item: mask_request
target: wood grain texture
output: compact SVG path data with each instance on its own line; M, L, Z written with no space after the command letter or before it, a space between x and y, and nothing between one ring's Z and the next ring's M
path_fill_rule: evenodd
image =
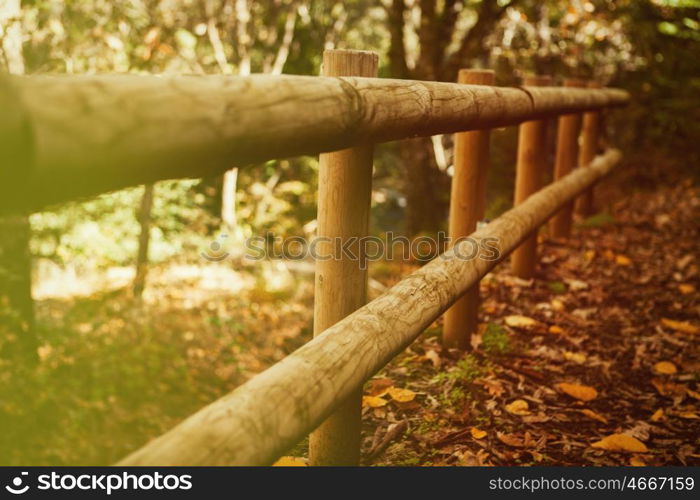
M368 235L372 185L373 145L369 143L340 151L320 155L319 163L318 224L317 236L320 242L318 248L320 255L332 255L334 251L334 241L350 242ZM361 265L363 247L358 243L349 245L349 251L360 258L354 261L346 256L325 260L317 260L315 270L314 323L314 335L318 335L366 303L367 269ZM309 460L311 465L338 466L359 465L361 434L361 392L356 392L346 399L333 414L312 433L309 440ZM376 76L378 68L378 54L371 52L344 50L325 50L323 57L323 76Z
M522 123L519 128L514 200L516 206L523 202L532 194L536 192L541 188L544 171L546 167L547 151L547 120L536 120ZM528 279L534 277L537 259L537 230L513 252L511 259L511 266L513 274L523 279ZM524 86L543 86L551 84L551 78L547 76L529 76L524 79Z
M374 300L343 319L281 361L225 396L192 415L173 429L122 460L120 466L142 465L268 465L295 444L327 417L338 405L359 389L365 381L405 348L461 295L472 286L559 208L610 172L620 159L620 151L610 150L593 161L589 167L575 171L531 196L527 200L471 235L477 242L487 238L497 238L501 256L496 260L475 259L466 260L456 257L464 249L457 245L404 279Z
M486 199L486 181L490 160L490 129L455 133L454 173L451 185L449 220L449 236L453 242L472 233L476 228L478 221L484 218ZM471 335L476 332L478 321L479 293L479 284L475 283L445 314L442 340L445 347L466 350L469 346ZM494 71L462 69L459 73L459 84L493 85L495 81Z
M59 75L10 77L34 130L35 166L27 185L16 187L32 194L28 197L0 199L0 211L11 211L22 207L34 210L61 201L169 178L198 177L221 173L233 164L241 166L270 159L334 151L370 141L376 142L516 124L526 119L624 104L629 98L626 92L613 89L510 88L371 78L255 75L246 77L224 76L150 76L128 75L92 76ZM22 169L26 166L2 163L0 169ZM5 110L0 108L0 122L7 119Z

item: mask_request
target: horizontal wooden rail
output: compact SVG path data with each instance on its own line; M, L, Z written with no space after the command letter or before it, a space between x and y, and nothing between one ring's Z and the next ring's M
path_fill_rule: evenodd
M627 103L628 92L614 89L577 89L546 87L513 88L371 78L255 75L248 77L204 76L60 76L10 77L10 85L0 85L0 101L21 100L33 134L31 163L3 161L0 167L1 178L9 180L0 185L0 214L20 210L34 211L51 204L139 184L180 177L199 177L222 172L231 167L277 158L334 151L369 141L376 142L509 125L545 116L598 109ZM11 118L2 107L0 117L2 123Z
M230 393L191 416L170 431L124 459L117 465L193 465L261 465L270 463L309 433L341 402L361 387L364 382L404 349L463 293L483 276L562 206L609 173L621 157L618 150L610 150L594 160L588 168L580 168L540 191L471 236L478 241L495 237L500 253L499 260L457 259L455 252L469 254L472 247L468 242L457 244L441 256L404 279L382 295L337 323L283 360Z

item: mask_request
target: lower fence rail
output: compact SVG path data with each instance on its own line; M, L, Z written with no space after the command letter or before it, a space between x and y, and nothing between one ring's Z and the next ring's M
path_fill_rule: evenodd
M405 278L385 293L340 321L284 359L228 394L197 412L166 433L120 461L119 466L175 466L268 465L296 444L315 428L342 402L410 343L464 293L562 207L611 172L621 158L619 150L611 149L596 158L585 168L579 168L535 194L488 225L471 234L470 239L459 242L433 261ZM480 249L485 242L499 252L491 258L463 258L472 254L475 243Z

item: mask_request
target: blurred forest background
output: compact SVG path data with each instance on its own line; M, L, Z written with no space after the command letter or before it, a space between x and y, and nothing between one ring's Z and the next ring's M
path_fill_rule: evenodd
M250 262L243 258L244 238L266 234L311 236L315 229L317 158L302 157L231 171L217 178L166 181L62 205L23 217L4 218L0 224L1 318L0 353L0 464L108 464L298 347L311 336L313 263ZM318 74L323 48L348 48L378 51L382 77L455 81L459 67L494 68L498 85L516 85L526 72L587 78L631 91L634 103L624 111L626 128L609 122L610 141L632 154L670 158L688 166L699 161L700 107L687 108L700 93L700 0L3 0L0 4L0 66L12 74L64 73L291 74ZM412 236L435 233L446 226L451 168L451 137L445 136L380 145L375 154L372 230L376 235L390 230ZM493 218L511 206L517 131L514 127L494 131L487 214ZM371 296L389 286L413 264L375 263L371 269Z

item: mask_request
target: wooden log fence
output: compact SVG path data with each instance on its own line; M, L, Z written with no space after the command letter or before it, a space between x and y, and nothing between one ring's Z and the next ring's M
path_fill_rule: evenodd
M474 259L459 259L460 244L398 283L388 291L348 316L281 361L187 419L168 432L122 460L118 465L268 465L297 443L329 414L340 403L360 388L364 382L404 349L461 295L523 241L534 228L540 226L563 205L610 172L620 159L620 151L610 150L587 167L578 170L540 191L471 236L477 242L491 237L497 240L501 258L496 260ZM471 252L471 245L466 241L461 251L465 254Z
M564 87L546 87L541 79L528 80L524 88L493 87L492 73L481 71L464 72L457 84L372 78L377 71L377 56L367 52L331 51L324 54L324 76L176 77L132 76L33 76L0 79L0 102L14 104L0 109L0 127L10 135L24 138L6 145L1 158L0 214L27 212L70 199L169 178L198 177L269 159L321 153L319 188L319 236L349 238L368 234L373 143L436 134L457 133L450 218L450 235L463 237L440 256L365 305L367 275L356 262L330 261L317 262L314 338L292 354L123 459L118 465L267 465L312 432L310 458L314 465L355 465L359 458L359 399L363 383L417 338L423 330L446 311L446 345L464 350L477 322L478 280L523 243L513 264L516 274L532 276L537 230L556 214L555 235L568 235L574 200L608 174L622 158L614 148L598 155L601 110L626 104L629 94L619 89ZM515 207L484 227L473 230L483 214L489 128L521 124ZM544 161L544 119L559 117L556 181L540 190ZM497 255L466 258L488 241ZM586 113L582 151L577 153L581 114Z

